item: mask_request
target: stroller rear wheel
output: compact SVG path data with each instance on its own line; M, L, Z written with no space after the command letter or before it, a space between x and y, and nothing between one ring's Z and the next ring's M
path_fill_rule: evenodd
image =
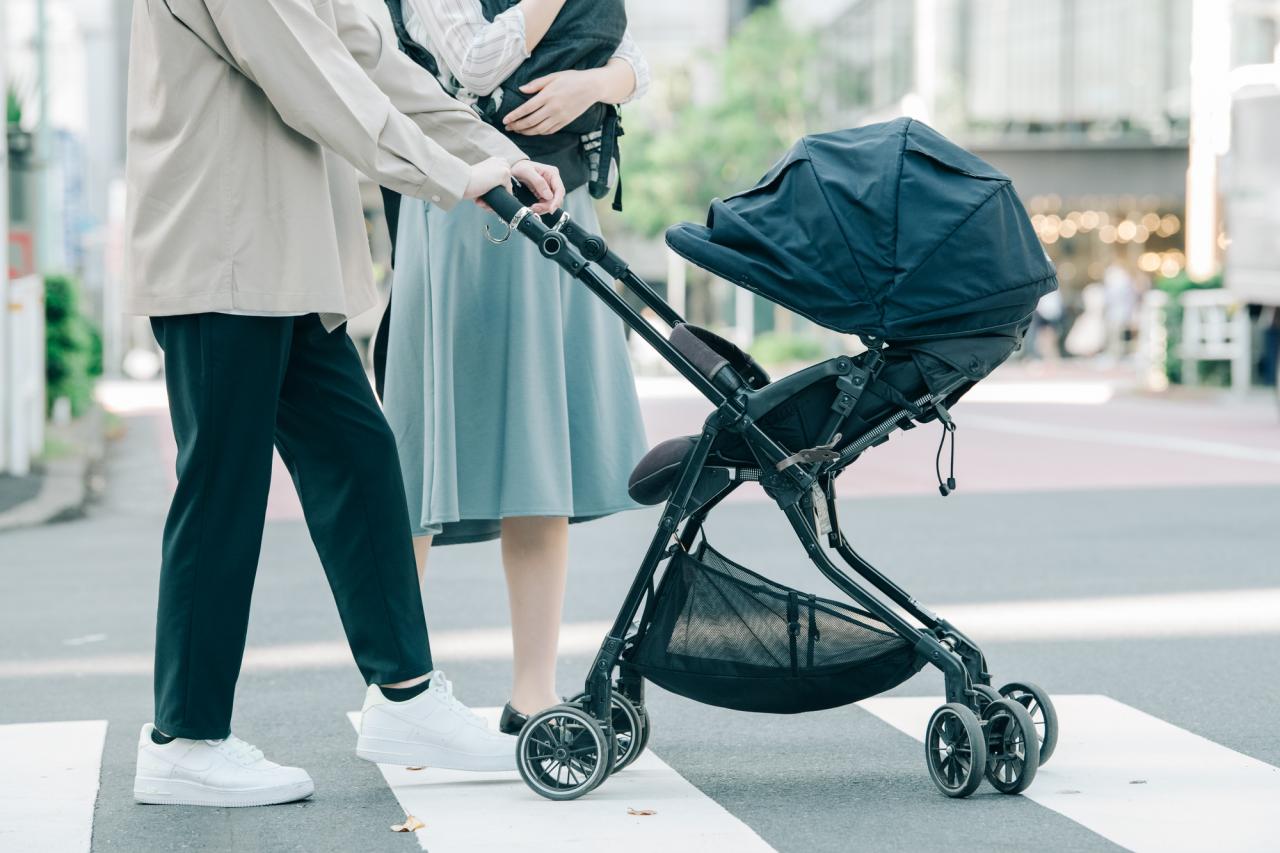
M631 760L633 761L641 755L647 748L652 731L652 723L651 718L647 710L643 705L636 708L641 721L641 732L638 745Z
M611 773L617 773L632 763L644 749L644 743L647 739L644 730L646 720L642 720L640 713L634 704L623 694L615 690L611 694L611 722L614 739L614 746ZM576 695L567 701L569 705L581 706L588 695L584 692Z
M969 796L980 786L987 763L987 745L981 724L972 710L960 703L949 703L937 709L931 717L926 730L925 745L926 760L930 775L937 787L948 797L960 798Z
M1036 729L1039 743L1039 766L1046 764L1055 750L1058 736L1058 720L1054 706L1048 694L1037 685L1029 682L1012 682L1001 687L999 691L1000 695L1015 700L1024 706L1028 712Z
M995 789L1004 794L1018 794L1025 790L1033 781L1039 766L1039 751L1033 722L1025 707L1015 700L1006 698L992 703L982 712L986 731L987 761L985 776Z
M541 796L554 800L569 800L582 796L600 785L609 774L611 750L608 736L593 716L580 708L566 704L548 708L529 718L520 733L517 743L517 767L521 776L529 787Z

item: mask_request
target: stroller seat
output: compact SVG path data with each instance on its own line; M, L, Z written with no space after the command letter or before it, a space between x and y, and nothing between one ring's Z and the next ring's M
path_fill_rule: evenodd
M628 483L628 493L633 500L643 505L655 505L665 502L673 493L687 457L696 444L698 435L687 435L666 440L651 448L633 470ZM729 465L738 464L713 455L708 460L711 465Z
M843 392L854 393L857 402L834 426L840 437L835 450L846 451L875 431L874 444L882 443L892 431L937 419L937 409L914 405L929 394L948 407L1004 360L1018 345L1025 323L1012 333L985 335L941 341L891 344L883 352L882 363L864 389L856 390L841 382L866 362L867 354L837 356L774 381L754 359L732 343L697 325L679 324L670 335L671 344L695 364L704 376L726 389L750 388L749 415L789 454L829 442L833 405ZM627 488L632 499L647 506L669 500L698 435L670 438L654 446L634 468ZM718 436L709 454L706 465L730 468L758 468L760 464L740 436L728 430ZM851 455L839 468L857 458Z

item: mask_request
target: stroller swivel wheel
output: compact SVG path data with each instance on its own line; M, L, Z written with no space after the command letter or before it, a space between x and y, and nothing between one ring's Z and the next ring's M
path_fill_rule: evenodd
M1054 706L1048 694L1037 685L1027 682L1012 682L1001 687L999 691L1000 695L1015 700L1026 708L1036 728L1039 745L1039 766L1046 764L1054 752L1058 737L1058 720Z
M517 743L517 769L528 786L541 796L554 800L569 800L582 796L601 784L608 775L611 751L608 738L604 730L592 715L572 705L558 705L544 710L530 718L521 730Z
M613 760L610 774L619 772L638 758L644 748L645 734L644 729L645 723L635 705L626 696L615 690L611 692L611 723L614 737ZM581 706L586 698L586 693L580 693L568 700L568 704Z
M980 785L987 762L986 740L981 724L972 710L960 703L948 703L935 711L927 726L925 742L926 761L930 775L937 787L948 797L959 798L970 796Z
M971 686L974 696L974 709L980 718L984 711L992 702L997 701L1002 698L1001 694L988 685L975 684Z
M1013 699L1004 698L992 703L984 710L983 717L986 731L987 763L985 776L995 789L1004 794L1018 794L1025 790L1033 781L1039 766L1039 748L1034 734L1035 727L1025 707Z

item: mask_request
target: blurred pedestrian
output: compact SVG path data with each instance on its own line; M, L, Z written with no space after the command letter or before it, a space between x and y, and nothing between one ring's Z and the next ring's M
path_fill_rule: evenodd
M1104 271L1102 284L1105 298L1106 352L1111 359L1120 360L1126 356L1136 313L1138 294L1134 277L1127 267L1118 260L1113 260Z
M1077 357L1093 357L1103 352L1107 344L1106 305L1106 295L1102 284L1095 282L1085 286L1081 293L1083 309L1072 324L1065 340L1064 347L1069 355Z
M1052 338L1051 350L1055 358L1060 357L1062 342L1062 324L1064 316L1063 300L1060 289L1054 289L1040 298L1032 317L1032 322L1024 343L1024 357L1031 360L1039 360L1043 357L1040 351L1041 340L1047 336Z

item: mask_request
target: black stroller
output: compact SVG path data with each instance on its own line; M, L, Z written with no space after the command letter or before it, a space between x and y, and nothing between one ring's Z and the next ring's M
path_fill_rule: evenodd
M775 381L741 349L706 330L688 324L609 249L604 241L558 213L541 219L505 190L484 197L498 215L596 293L716 407L699 433L654 446L631 475L630 495L642 504L666 504L660 523L614 623L596 656L581 695L531 717L519 735L517 763L522 777L540 796L560 800L584 795L640 756L652 731L642 692L645 679L696 701L744 711L794 713L841 706L889 690L931 663L945 675L946 702L931 716L924 739L928 770L937 787L951 798L971 795L985 777L1002 793L1023 792L1055 748L1058 720L1044 691L1025 681L993 690L984 655L973 642L860 557L842 535L836 513L834 480L845 468L897 430L936 420L955 441L950 406L1018 348L1039 297L1056 287L1055 275L1006 176L917 121L905 120L804 138L752 190L712 204L707 225L678 224L666 233L669 246L690 261L833 330L860 336L867 350L857 356L839 355ZM854 605L792 590L736 564L698 537L708 512L744 482L758 483L785 514L815 565ZM643 318L591 264L618 281L673 330L666 336ZM942 494L955 487L954 475L942 478L940 444L937 465ZM830 551L840 556L860 581L836 565Z

